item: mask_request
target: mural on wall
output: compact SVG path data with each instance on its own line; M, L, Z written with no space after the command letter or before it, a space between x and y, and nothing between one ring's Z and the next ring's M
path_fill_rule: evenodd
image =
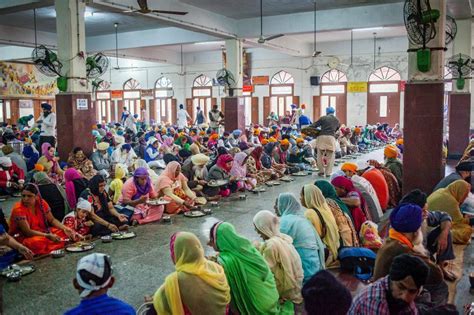
M54 97L58 92L56 81L55 79L44 75L39 72L33 64L24 64L0 62L0 96L19 97L31 96L32 97Z

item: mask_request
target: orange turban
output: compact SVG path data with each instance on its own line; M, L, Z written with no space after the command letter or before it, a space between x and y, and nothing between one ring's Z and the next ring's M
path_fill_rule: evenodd
M268 144L269 142L269 140L267 139L262 139L261 144L264 145Z
M349 162L346 162L342 164L341 169L343 171L351 171L355 173L358 169L358 168L357 164Z
M253 133L255 136L260 135L260 129L255 129Z
M403 145L404 143L404 139L402 138L396 140L396 145Z
M361 134L361 128L357 127L354 129L354 133L358 135Z
M39 172L43 172L44 170L44 166L40 164L35 164L34 167L35 171Z
M210 138L212 140L217 140L219 137L220 136L216 133L215 133L211 135Z
M273 143L278 141L274 138L274 137L270 137L268 140L268 142Z
M299 107L301 107L301 109L306 109L306 104L303 104Z
M288 146L290 143L288 139L284 139L280 141L280 144L283 146Z
M389 145L385 147L384 151L384 155L388 158L396 158L398 155L398 150L395 146L391 145Z
M297 138L296 141L296 143L300 143L304 142L304 139L302 138Z

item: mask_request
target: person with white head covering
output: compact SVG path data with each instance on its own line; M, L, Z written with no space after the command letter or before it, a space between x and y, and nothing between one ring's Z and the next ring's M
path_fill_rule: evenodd
M94 253L81 258L78 262L76 270L76 276L73 282L74 287L79 293L82 300L79 305L65 312L66 315L85 314L110 314L135 315L136 313L132 306L118 299L108 296L107 291L114 286L115 280L113 276L113 270L111 260L109 256L101 253Z
M259 212L254 216L253 221L256 230L259 235L265 241L257 246L265 259L275 277L276 286L280 296L280 301L284 310L288 309L292 314L294 311L294 304L301 304L303 300L301 294L302 282L304 277L303 272L301 259L293 244L293 239L289 236L280 232L279 218L269 211L265 210Z
M160 143L158 139L154 137L150 137L147 143L147 147L145 151L144 158L149 167L159 168L163 168L164 169L166 165L162 159L162 155L159 149L160 147Z
M123 164L127 166L127 168L131 168L133 165L135 159L137 159L137 156L131 145L127 143L124 144L120 145L114 150L114 151L111 156L111 159L112 163L118 163Z
M10 157L0 157L0 196L2 195L4 196L18 193L22 188L25 182L25 178L23 170L13 163Z
M79 199L76 205L76 210L71 212L64 217L63 221L63 225L69 228L74 231L79 235L84 236L84 237L90 234L90 228L95 224L92 220L92 207L90 202L84 199L80 198Z
M107 178L109 177L109 173L111 166L111 158L108 153L108 148L109 150L110 144L107 142L101 142L97 144L97 149L96 151L92 153L90 158L92 162L94 167L98 172L98 174L99 174Z

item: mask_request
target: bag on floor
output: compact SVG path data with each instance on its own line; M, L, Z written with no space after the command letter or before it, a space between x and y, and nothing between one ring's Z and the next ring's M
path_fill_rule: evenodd
M340 247L338 254L338 258L340 262L341 268L343 270L351 272L354 276L360 280L365 281L369 280L372 277L375 264L376 254L371 250L366 248L356 247Z

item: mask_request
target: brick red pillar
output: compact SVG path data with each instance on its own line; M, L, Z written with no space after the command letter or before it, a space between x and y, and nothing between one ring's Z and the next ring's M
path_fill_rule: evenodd
M225 127L225 131L231 132L236 129L245 130L245 102L243 97L228 97L221 99L224 104Z
M448 157L452 159L459 159L462 155L469 142L470 130L471 95L470 93L450 93L449 112L449 132Z
M442 159L443 127L443 114L444 84L441 82L433 83L412 83L406 84L405 97L404 120L404 144L403 167L403 189L405 193L417 188L422 190L427 193L430 193L434 187L444 176L444 167Z
M91 132L96 120L95 109L89 93L78 93L66 94L56 94L57 122L57 129L58 151L62 161L66 161L69 153L75 147L81 147L86 155L88 156L92 153L94 141ZM85 104L79 100L87 100L87 108L79 106Z

